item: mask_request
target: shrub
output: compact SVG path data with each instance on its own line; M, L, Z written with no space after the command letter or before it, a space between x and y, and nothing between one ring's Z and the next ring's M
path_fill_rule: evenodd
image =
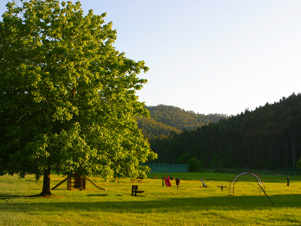
M189 172L201 172L202 170L202 166L201 162L196 158L195 157L191 158L188 162L189 166Z

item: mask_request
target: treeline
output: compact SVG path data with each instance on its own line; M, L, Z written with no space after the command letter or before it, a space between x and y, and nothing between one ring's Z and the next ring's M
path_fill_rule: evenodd
M272 104L268 104L253 111L246 110L241 114L222 119L217 123L210 123L191 131L185 130L181 133L172 133L167 137L154 139L150 140L152 150L158 153L158 162L167 163L184 163L193 157L201 161L203 166L209 168L239 168L262 169L272 169L295 168L296 164L300 157L301 153L301 94L296 95L294 94L287 98L282 98L279 102Z
M218 122L222 118L228 117L226 115L216 114L208 114L210 115L199 114L192 111L186 111L178 107L162 105L156 106L149 106L145 107L150 111L151 118L137 118L139 128L141 129L143 133L146 138L151 139L157 137L161 138L166 136L170 134L171 132L176 133L181 133L183 129L190 131L190 130L194 130L199 127L206 125L211 122Z

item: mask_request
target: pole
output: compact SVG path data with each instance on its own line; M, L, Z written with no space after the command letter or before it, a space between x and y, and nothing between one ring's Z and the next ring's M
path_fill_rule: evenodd
M260 187L266 196L273 205L274 203L273 202L266 193L264 189L260 186Z

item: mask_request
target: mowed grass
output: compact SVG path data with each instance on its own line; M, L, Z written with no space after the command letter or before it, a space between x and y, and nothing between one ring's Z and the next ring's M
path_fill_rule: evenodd
M100 178L93 178L99 186L108 189L104 191L99 190L87 181L87 189L83 191L75 190L67 191L66 182L53 191L54 196L48 197L36 197L32 196L40 193L42 186L42 181L35 182L34 176L28 176L24 179L20 179L16 176L0 176L0 225L66 225L70 226L77 225L199 225L301 225L301 176L291 177L290 187L286 183L286 176L260 175L265 183L266 192L274 203L272 204L259 188L254 178L250 176L241 177L235 185L235 196L229 196L229 181L236 175L232 174L210 173L190 173L188 174L170 174L174 178L178 177L182 179L178 190L174 180L172 180L172 187L162 187L162 174L151 174L149 179L139 182L131 183L130 179L121 179L117 183L104 181ZM131 188L132 184L137 184L140 190L146 191L137 197L131 196ZM51 186L53 187L64 178L56 175L52 175ZM208 187L203 189L200 177L204 180ZM217 186L222 185L226 186L223 191ZM160 179L150 179L156 175Z

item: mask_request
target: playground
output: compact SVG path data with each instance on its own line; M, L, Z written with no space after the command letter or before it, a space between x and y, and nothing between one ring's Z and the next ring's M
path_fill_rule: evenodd
M271 203L259 186L256 178L252 175L211 173L190 173L164 174L166 181L171 186L166 186L162 173L148 175L147 179L142 180L120 179L116 182L106 182L100 178L91 178L96 185L107 190L99 189L88 181L84 190L76 189L67 190L67 180L53 191L54 197L33 197L40 192L42 181L36 182L33 175L21 180L16 176L0 176L0 225L127 225L255 225L301 225L301 176L291 176L289 186L287 186L287 175L259 175L264 185L264 190L272 201ZM53 187L63 181L64 177L53 174L51 183ZM135 195L131 195L133 185L137 185L142 192ZM237 176L234 195L229 194L233 191L230 182ZM176 178L180 178L180 184L176 185ZM222 191L221 185L225 186Z

